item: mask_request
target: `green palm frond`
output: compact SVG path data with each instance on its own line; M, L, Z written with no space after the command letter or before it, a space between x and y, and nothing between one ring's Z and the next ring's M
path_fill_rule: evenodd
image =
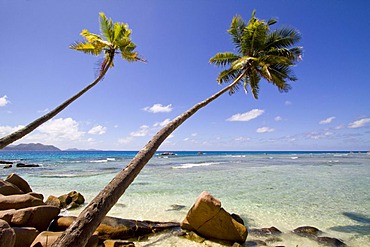
M249 82L253 97L256 99L258 99L259 89L259 83L261 79L261 77L259 73L258 73L256 69L252 69L251 73L248 74ZM246 86L245 84L245 88L246 90Z
M228 32L232 37L233 42L236 48L239 49L241 45L242 41L242 37L243 31L246 25L243 19L239 16L235 16L232 20L230 27L230 28L228 31Z
M264 45L265 43L267 33L269 29L268 30L268 25L263 21L254 18L250 20L248 24L244 30L242 37L242 45L241 45L243 53L251 56L255 56L256 51L260 50Z
M100 30L103 35L104 35L108 42L113 43L114 39L114 31L112 18L108 20L104 13L102 12L99 13L100 17Z
M287 27L283 27L268 34L267 40L266 43L266 48L281 48L285 47L286 48L291 46L300 41L301 37L300 33L296 30L292 28Z
M211 58L209 62L212 64L216 64L214 65L219 66L223 67L227 65L231 64L235 61L240 58L238 55L231 52L225 52L221 53L217 53L214 57Z
M221 71L217 79L218 83L221 84L227 83L234 80L238 75L238 71L233 69L234 68L231 68Z
M102 51L102 49L95 47L92 43L88 42L76 42L68 47L71 49L75 49L74 50L85 52L84 53L93 55L98 56Z

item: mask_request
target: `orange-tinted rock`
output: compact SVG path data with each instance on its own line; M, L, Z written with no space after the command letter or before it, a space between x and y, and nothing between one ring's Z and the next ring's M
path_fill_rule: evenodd
M204 191L198 198L194 205L189 211L181 226L183 229L190 230L194 231L200 235L208 239L214 239L233 242L244 243L248 234L247 228L242 224L237 221L226 211L221 207L221 202L208 193Z
M32 190L30 186L27 181L26 181L22 178L21 177L14 173L12 173L4 180L8 182L9 182L15 185L21 190L25 193L32 192Z
M15 195L8 195L6 196L0 195L0 210L17 209L25 208L30 207L42 205L45 205L43 201L29 194L19 194Z
M39 233L36 228L30 227L13 227L14 230L16 235L16 241L14 247L21 247L30 246Z
M11 183L4 180L0 179L0 194L5 195L23 194L25 193L15 185Z

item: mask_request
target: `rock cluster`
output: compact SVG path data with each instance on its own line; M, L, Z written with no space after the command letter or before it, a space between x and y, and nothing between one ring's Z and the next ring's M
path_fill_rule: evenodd
M18 247L31 246L35 238L42 232L46 230L53 219L60 213L60 209L54 206L48 205L43 202L43 195L33 192L30 186L24 179L13 173L8 176L5 180L0 180L0 227L1 237L0 246Z
M24 179L13 173L8 176L5 180L0 179L0 247L50 247L54 242L63 232L77 218L73 216L59 216L60 210L64 208L69 209L84 204L85 200L81 194L75 191L69 193L58 197L54 196L49 196L45 203L42 194L35 193ZM133 242L123 241L129 239L134 238L138 239L150 234L169 229L178 228L180 224L176 222L160 222L129 220L111 217L106 216L88 242L87 247L97 247L98 245L106 247L121 246L125 246L130 247L135 246Z
M36 164L31 164L19 163L15 163L10 161L6 161L0 160L0 164L4 164L3 169L5 169L12 168L14 163L17 166L15 167L21 168L36 167L40 167L40 165Z
M78 193L80 192L73 191L66 194L62 195L58 197L51 195L48 197L45 203L49 205L52 205L57 207L61 209L71 209L76 208L84 204L85 200L85 199L82 194Z

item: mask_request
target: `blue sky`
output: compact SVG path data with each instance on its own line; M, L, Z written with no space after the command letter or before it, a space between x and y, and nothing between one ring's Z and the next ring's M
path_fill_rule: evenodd
M139 150L163 125L195 104L222 88L215 82L220 69L208 63L209 58L218 52L233 51L231 40L227 33L232 17L238 14L248 21L253 10L257 10L257 17L261 19L277 18L279 23L274 26L288 25L296 28L303 34L300 45L304 47L303 59L294 70L299 80L292 83L292 90L287 93L280 93L271 85L262 80L258 101L241 91L232 96L224 95L199 112L175 131L161 147L162 150L370 150L370 37L368 12L370 8L370 1L340 1L252 0L248 1L238 0L223 1L219 0L185 1L181 0L81 1L18 1L0 0L1 31L0 64L0 137L27 124L70 97L94 79L100 58L90 56L68 49L69 44L81 39L79 33L83 29L99 33L98 13L103 12L114 21L128 23L133 32L132 39L141 55L148 60L148 64L124 62L116 59L114 68L109 71L103 81L46 124L16 143L40 142L54 145L62 149L72 148L114 150Z

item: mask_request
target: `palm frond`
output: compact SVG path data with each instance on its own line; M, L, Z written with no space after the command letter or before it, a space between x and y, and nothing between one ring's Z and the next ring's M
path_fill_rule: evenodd
M266 49L271 47L272 48L288 48L294 45L300 41L301 37L300 33L296 30L294 28L284 27L269 33L267 38L266 45Z
M102 52L102 48L101 47L97 47L92 44L93 43L87 42L76 42L68 47L71 49L72 49L83 52L87 54L91 54L97 56Z
M80 34L82 36L90 43L95 47L98 49L103 50L103 49L111 46L112 45L108 42L102 39L99 35L91 33L87 30L82 30Z
M99 13L100 17L100 29L102 34L104 35L108 42L113 43L114 38L114 34L113 23L112 19L109 19L109 21L103 12L101 12Z
M234 68L231 68L221 71L217 79L218 83L221 84L227 83L234 80L238 75L238 71L233 69Z
M117 43L121 41L121 40L125 38L129 39L129 38L131 31L128 27L128 25L123 23L115 23L114 26L114 38L113 43Z
M273 19L268 20L267 24L270 26L276 24L277 22L277 20L272 18Z
M242 37L242 46L243 55L248 55L253 56L255 55L256 51L260 50L264 45L265 43L268 30L268 25L263 21L261 21L257 19L252 19L254 20L250 20L248 24L244 30Z
M235 16L232 20L230 27L230 28L228 31L228 32L232 37L233 42L235 46L238 49L238 51L241 46L242 38L242 34L244 29L246 25L243 19L239 16Z
M231 64L235 61L241 57L231 52L224 52L222 53L218 53L208 61L212 64L216 64L214 65L219 66L223 67L227 65Z
M259 83L261 79L261 76L257 73L256 69L252 69L251 73L248 74L250 86L252 93L253 97L256 99L258 99L259 89Z

